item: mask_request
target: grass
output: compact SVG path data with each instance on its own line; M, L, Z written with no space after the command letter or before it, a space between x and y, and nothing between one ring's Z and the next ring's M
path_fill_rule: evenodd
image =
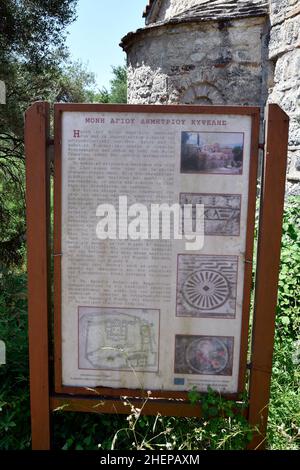
M268 431L267 438L268 448L274 450L300 450L300 369L298 360L295 362L295 354L299 346L295 343L288 343L282 344L277 340L274 356L269 413Z

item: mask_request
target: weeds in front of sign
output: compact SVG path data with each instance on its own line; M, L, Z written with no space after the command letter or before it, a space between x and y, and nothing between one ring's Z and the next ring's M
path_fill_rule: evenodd
M117 431L115 434L111 444L111 450L118 448L119 442L122 438L122 434L125 435L127 441L131 443L130 448L136 450L156 449L156 448L169 450L174 448L171 443L172 439L172 428L161 426L162 418L159 413L155 418L146 419L142 415L143 411L149 400L151 400L151 392L148 390L147 397L143 402L140 408L133 405L128 397L122 397L124 401L124 405L130 407L130 412L126 419L127 425ZM101 443L98 447L102 447Z
M300 210L299 203L299 197L289 198L289 202L286 206L284 215L281 251L281 263L279 279L278 299L276 325L277 338L280 346L280 342L284 343L289 342L294 342L300 339L300 300L299 296L300 286L300 219L299 214Z
M249 425L245 416L245 412L247 408L247 395L241 396L239 401L235 401L226 399L209 387L206 394L200 394L194 387L189 393L189 397L192 403L200 402L201 406L201 410L203 419L206 424L206 431L212 440L211 449L233 450L242 449L251 441L255 428Z
M202 418L185 418L163 417L159 414L154 417L142 416L143 409L148 402L152 400L150 392L140 408L133 405L128 397L124 397L124 404L130 407L130 413L125 421L125 425L116 432L112 440L111 449L160 450L198 450L219 449L228 450L243 449L252 438L252 430L243 415L243 411L246 405L244 401L238 403L224 399L218 394L210 390L204 395L193 389L189 394L190 402L194 404L201 402Z

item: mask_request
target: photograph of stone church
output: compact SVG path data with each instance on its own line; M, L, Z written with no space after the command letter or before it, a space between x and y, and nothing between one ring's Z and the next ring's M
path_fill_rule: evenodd
M243 165L243 143L244 137L243 133L207 132L182 132L181 137L181 173L206 173L242 175Z

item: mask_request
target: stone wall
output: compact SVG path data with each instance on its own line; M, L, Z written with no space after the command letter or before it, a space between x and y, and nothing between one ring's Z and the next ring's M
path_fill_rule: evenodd
M269 91L269 102L278 103L286 112L290 118L289 153L288 180L289 180L288 191L294 193L300 194L300 87L300 5L299 0L271 0L270 5L270 17L271 27L269 49L269 57L274 65L274 82L272 87Z
M300 0L149 0L146 16L147 27L124 37L122 45L128 56L128 99L130 103L181 103L214 104L259 105L263 108L267 101L279 104L290 117L288 180L288 192L300 194Z
M232 22L226 21L192 22L188 23L166 24L141 30L132 37L125 38L124 47L128 55L128 102L133 103L158 103L162 104L173 103L260 105L266 101L268 85L267 81L268 71L267 50L265 46L268 32L266 17L250 18L236 19Z

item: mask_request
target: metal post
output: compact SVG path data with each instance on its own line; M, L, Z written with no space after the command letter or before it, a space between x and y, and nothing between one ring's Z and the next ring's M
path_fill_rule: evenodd
M44 102L37 102L27 110L25 118L26 185L27 246L28 260L28 304L29 338L30 386L32 439L32 450L50 450L50 419L49 396L49 354L48 350L49 284L49 175L47 160L47 143L49 127L49 104Z
M258 430L249 446L250 449L263 449L265 445L268 414L268 406L270 394L270 388L274 342L275 324L280 257L283 209L285 190L287 156L288 134L288 117L278 105L270 104L267 111L266 126L266 142L261 197L261 207L259 223L258 251L255 296L254 321L253 330L250 387L249 423L258 427Z

